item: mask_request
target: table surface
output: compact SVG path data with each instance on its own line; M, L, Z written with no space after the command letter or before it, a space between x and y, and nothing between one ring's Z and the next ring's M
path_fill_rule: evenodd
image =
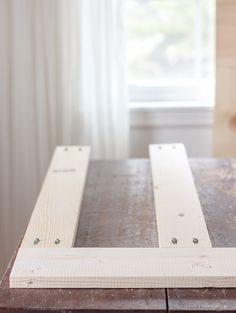
M134 159L125 161L91 161L83 201L75 245L81 247L158 247L158 236L156 228L156 224L150 168L149 160ZM0 312L88 312L145 312L221 312L236 311L236 289L84 289L9 289L9 275L14 259L14 255L0 284ZM212 243L214 247L236 247L236 160L222 159L200 159L190 161L201 203Z

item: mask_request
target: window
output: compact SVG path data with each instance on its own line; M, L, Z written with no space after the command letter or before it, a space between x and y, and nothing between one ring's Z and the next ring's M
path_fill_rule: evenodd
M130 101L139 102L146 102L151 101L158 102L178 102L182 103L184 101L200 103L204 101L209 103L212 98L213 93L214 61L214 0L127 0L127 28L128 30L127 39L129 95Z

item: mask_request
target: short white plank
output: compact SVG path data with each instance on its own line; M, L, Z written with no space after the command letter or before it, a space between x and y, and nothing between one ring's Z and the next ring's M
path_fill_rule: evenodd
M43 185L37 201L22 243L21 247L58 247L72 247L77 227L85 182L86 178L90 152L90 147L84 146L70 146L68 147L57 147L50 165Z
M162 248L97 248L25 249L20 248L17 258L10 276L10 287L13 288L190 288L213 287L236 287L236 248L186 248L182 249Z
M149 149L153 182L154 194L159 241L159 246L164 248L173 247L179 248L204 247L211 247L211 243L200 203L189 164L184 146L183 144L168 144L166 145L150 145Z

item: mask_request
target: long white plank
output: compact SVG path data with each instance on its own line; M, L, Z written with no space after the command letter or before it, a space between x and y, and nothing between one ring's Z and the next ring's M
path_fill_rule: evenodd
M168 144L164 145L150 145L149 149L153 182L154 195L159 241L159 246L164 248L173 247L171 248L211 247L211 243L200 203L187 157L185 149L183 144Z
M32 247L36 248L53 247L59 248L64 247L72 247L77 227L85 182L86 178L90 152L90 147L84 146L70 146L68 147L57 147L48 170L46 177L37 201L22 243L21 247Z
M182 249L162 248L97 248L27 249L20 248L17 258L10 276L10 287L13 288L190 288L213 287L236 287L236 248L186 248Z

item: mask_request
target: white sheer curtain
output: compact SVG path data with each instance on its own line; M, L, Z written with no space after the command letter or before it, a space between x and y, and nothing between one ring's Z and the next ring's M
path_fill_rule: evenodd
M123 0L0 0L0 193L0 275L23 231L31 212L54 147L59 144L91 144L94 158L128 158L129 136L128 114L126 101L125 56L125 36L123 24Z
M123 22L124 18L123 9L123 1L117 0L83 0L81 3L80 18L81 22L80 27L81 44L80 49L80 63L81 73L80 82L81 86L79 95L81 104L79 115L82 119L82 123L79 123L83 142L90 142L95 152L95 156L100 158L105 157L109 158L111 157L120 158L127 157L128 153L128 142L127 138L128 130L128 116L126 96L126 80L125 75L126 71L125 56L125 34Z

